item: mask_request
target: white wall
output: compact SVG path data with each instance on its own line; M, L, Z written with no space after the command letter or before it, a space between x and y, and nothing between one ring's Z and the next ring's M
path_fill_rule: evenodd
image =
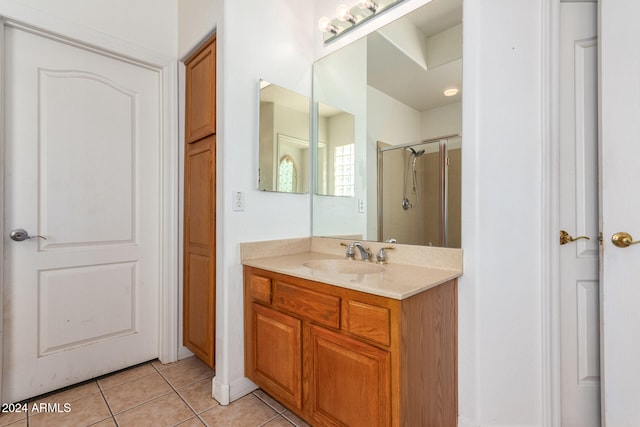
M216 375L213 392L222 403L239 398L253 387L244 377L243 308L243 281L239 246L240 242L310 236L310 198L308 194L288 194L257 191L259 123L259 79L263 79L307 96L311 95L312 34L314 27L311 9L305 0L247 0L242 2L225 0L222 5L222 17L217 16L218 81L217 140L218 195L217 296ZM244 212L234 212L231 208L232 191L244 191L246 206ZM204 25L201 34L207 32Z
M188 54L211 34L213 33L215 29L222 12L222 0L176 0L178 7L178 15L176 19L178 24L177 53L178 58L184 59Z
M465 276L460 282L459 384L461 421L467 425L539 426L543 423L541 308L542 242L541 219L542 215L541 172L542 155L541 62L543 15L539 2L488 0L480 3L468 0L464 4L463 161L462 235Z
M436 138L441 136L462 133L462 107L461 103L453 103L441 107L435 108L422 112L422 130L420 138L423 140L427 139Z
M17 7L26 7L53 17L89 28L119 39L125 43L143 47L168 57L175 58L177 49L177 0L90 0L0 0L0 12L5 13Z

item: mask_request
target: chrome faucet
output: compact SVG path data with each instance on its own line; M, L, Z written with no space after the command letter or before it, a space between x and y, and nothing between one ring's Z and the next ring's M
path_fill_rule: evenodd
M347 248L345 254L346 258L350 260L355 260L355 248L358 248L360 254L363 261L372 261L373 256L369 249L364 246L361 242L355 241L351 243L340 242L342 243L339 243Z
M361 242L352 242L353 247L357 248L360 252L361 258L364 261L371 261L372 257L372 255L369 249L364 246Z

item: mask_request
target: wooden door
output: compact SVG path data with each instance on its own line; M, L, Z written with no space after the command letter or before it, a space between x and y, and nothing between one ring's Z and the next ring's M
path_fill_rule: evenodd
M246 350L252 352L252 365L250 369L253 380L264 386L276 397L298 409L302 409L302 321L295 318L257 304L253 303L251 307L252 314L251 321L251 331L252 347Z
M184 230L183 311L183 344L209 366L214 368L215 358L215 320L216 288L215 284L216 264L216 142L215 129L216 43L214 38L186 61L185 154Z
M35 238L20 240L5 236L4 319L3 401L11 403L158 357L160 246L160 205L161 81L157 72L109 54L48 38L45 34L8 25L4 29L4 48L5 150L4 155L5 207L3 213L6 231L24 229Z
M184 345L209 366L214 368L215 328L215 189L216 136L212 135L206 138L187 145L185 159L184 262L184 291L183 296L184 306L183 335Z
M391 426L390 354L383 350L321 327L310 325L305 339L307 347L304 354L309 355L309 364L306 368L309 381L309 401L307 409L319 425L359 427Z
M640 3L636 0L599 1L599 55L601 172L601 230L603 234L601 273L601 335L602 397L603 425L607 427L627 427L638 426L640 421L640 315L638 304L640 300L640 244L623 247L616 247L612 241L614 234L628 232L636 244L640 236L640 193L638 189L640 174L637 161L640 157L640 55L640 26L638 22Z
M190 59L185 63L186 69L186 97L185 108L186 112L185 121L185 143L193 142L216 132L216 43L215 38L208 43Z

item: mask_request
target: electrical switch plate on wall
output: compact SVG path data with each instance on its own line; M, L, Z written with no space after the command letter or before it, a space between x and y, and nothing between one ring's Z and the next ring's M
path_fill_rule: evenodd
M244 192L240 191L233 191L232 194L232 210L235 211L244 211L245 209L245 196Z

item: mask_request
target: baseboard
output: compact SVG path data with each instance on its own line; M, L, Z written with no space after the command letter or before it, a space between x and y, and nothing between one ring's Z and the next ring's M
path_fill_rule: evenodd
M213 398L221 405L226 405L258 389L258 386L256 385L246 377L229 384L224 384L220 382L217 376L212 380Z
M188 348L184 346L180 346L178 349L178 354L177 356L178 360L182 360L192 356L194 356L194 355Z
M481 427L479 424L471 422L470 420L464 418L459 416L458 419L458 427Z
M459 416L458 419L458 427L540 427L543 425L519 424L481 424Z

